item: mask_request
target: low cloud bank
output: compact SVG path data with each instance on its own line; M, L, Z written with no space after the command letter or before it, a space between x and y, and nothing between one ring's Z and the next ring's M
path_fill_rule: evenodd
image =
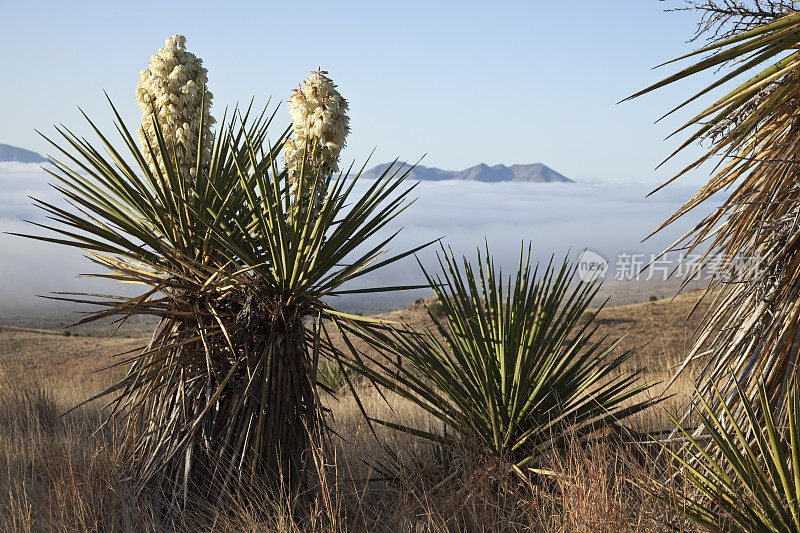
M587 247L611 261L620 253L657 253L701 218L699 212L644 243L639 242L689 197L693 191L690 187L672 186L650 198L644 198L653 186L640 184L577 183L565 184L446 182L421 182L414 192L419 199L390 226L389 231L404 227L389 251L395 253L439 237L459 255L465 254L472 259L486 237L497 264L509 271L516 266L521 242L532 242L536 260L547 260L553 252L560 259L568 253L574 260ZM95 272L96 268L74 250L2 234L0 238L0 306L40 312L54 305L34 296L60 290L110 290L119 293L123 289L84 278L75 278L78 273ZM33 206L29 196L59 203L59 194L47 185L53 179L36 165L1 163L0 171L0 231L46 234L45 230L24 223L23 218L42 222L44 214ZM368 277L365 286L421 282L422 278L415 260L409 259ZM400 306L425 293L411 293L404 296L350 298L336 303L347 309L373 311ZM435 245L419 254L420 260L435 270L435 254L439 247Z

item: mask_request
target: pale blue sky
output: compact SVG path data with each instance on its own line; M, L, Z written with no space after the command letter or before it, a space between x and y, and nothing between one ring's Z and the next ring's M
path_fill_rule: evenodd
M398 157L413 160L426 153L424 164L458 170L480 162L513 164L541 161L576 180L661 182L678 166L672 165L656 173L652 170L674 144L662 140L687 114L653 126L660 113L703 80L691 81L621 106L615 102L672 71L676 66L653 71L649 68L691 48L685 43L695 29L696 14L664 13L664 8L681 6L681 1L633 0L592 1L394 2L201 2L99 2L29 2L0 0L4 76L0 87L0 141L48 153L33 128L51 132L54 122L84 130L77 105L105 125L110 117L102 95L104 88L132 123L140 117L132 96L139 72L167 37L178 32L187 36L187 48L204 59L214 100L213 114L220 116L224 106L250 100L284 99L311 68L327 68L350 104L352 132L344 159L361 162L376 146L375 164ZM279 116L288 124L285 108Z

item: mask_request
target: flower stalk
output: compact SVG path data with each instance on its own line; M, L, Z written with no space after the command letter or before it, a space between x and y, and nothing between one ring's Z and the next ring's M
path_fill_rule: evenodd
M284 151L285 166L290 178L293 196L298 204L313 205L315 211L319 211L321 199L325 197L326 181L339 170L338 166L340 153L346 144L346 137L349 131L348 103L341 95L326 71L320 69L311 72L298 89L294 90L288 102L288 106L292 120L292 137L287 141Z
M174 35L165 41L165 46L152 56L148 68L139 73L140 78L135 91L135 97L142 110L142 126L138 133L144 156L154 174L166 174L164 158L159 146L156 130L160 128L168 150L166 157L177 160L179 171L188 192L196 181L196 164L199 154L205 162L210 158L213 136L211 127L215 121L209 112L213 96L207 89L207 71L202 64L202 60L185 49L186 38L181 35Z

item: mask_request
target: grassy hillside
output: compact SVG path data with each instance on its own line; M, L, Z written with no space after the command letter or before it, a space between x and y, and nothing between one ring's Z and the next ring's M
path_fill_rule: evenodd
M118 361L115 355L146 345L152 324L140 321L130 325L111 337L114 327L108 324L94 325L67 330L57 327L67 325L67 321L52 318L41 328L24 328L12 323L0 324L0 364L13 362L47 380L55 378L64 383L105 383L121 370L96 373L101 369ZM664 377L678 364L691 345L691 338L707 308L707 302L703 302L691 317L689 316L701 293L694 291L671 299L603 308L597 316L598 334L606 334L611 338L624 337L620 347L624 349L639 347L638 354L633 360L634 368L645 370L654 377ZM406 323L419 330L430 325L425 308L426 303L436 309L435 299L419 300L408 307L378 315L387 320ZM46 325L57 325L49 330Z
M670 510L626 482L666 466L652 461L652 447L623 445L605 436L589 447L574 447L550 461L555 477L542 484L521 487L498 475L498 469L484 458L463 455L456 466L451 464L444 479L432 448L386 430L379 430L380 437L411 466L399 477L387 483L368 463L373 459L387 457L366 426L354 401L346 394L338 401L324 400L332 410L335 430L346 439L335 441L336 455L330 479L322 480L331 502L316 524L302 528L323 531L365 530L396 531L659 531L674 526L679 530L694 531ZM110 384L124 369L106 367L123 359L114 356L146 345L148 336L114 338L64 335L63 330L27 330L0 326L0 495L0 531L155 531L148 504L133 499L112 460L116 442L114 428L95 432L104 416L97 402L61 418L60 413ZM639 355L633 359L631 369L647 368L646 379L665 380L684 354L703 311L685 321L699 294L693 293L666 300L603 309L597 317L600 332L614 337L626 335L622 347L641 346ZM279 511L270 525L256 519L252 510L241 509L229 517L219 518L213 531L302 531ZM390 408L372 390L363 390L361 394L368 412L426 425L426 415L389 396ZM635 431L669 426L664 409L677 410L685 403L688 388L685 378L675 386L676 397L633 421ZM425 307L421 300L409 307L381 315L387 319L406 322L419 328L427 324ZM178 531L209 531L208 516L182 516Z

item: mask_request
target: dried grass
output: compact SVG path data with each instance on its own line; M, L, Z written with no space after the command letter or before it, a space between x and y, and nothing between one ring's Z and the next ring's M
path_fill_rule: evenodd
M462 450L444 470L430 446L384 429L379 437L401 455L404 467L394 479L382 479L367 458L386 458L383 449L367 429L353 400L346 398L331 405L337 429L346 440L336 440L332 463L323 468L311 509L302 519L292 518L290 502L268 497L255 486L248 489L251 495L224 515L215 515L209 509L191 508L165 522L155 502L135 497L113 462L116 443L113 427L97 433L102 415L95 406L88 406L63 417L59 415L87 394L70 379L50 383L42 376L5 365L0 382L0 504L0 531L21 532L145 531L295 532L394 531L420 532L525 531L548 532L611 531L694 531L673 511L637 488L631 480L664 472L647 450L624 445L611 435L584 446L574 445L548 459L550 474L522 484L505 474L507 467L490 458L474 456ZM415 424L426 424L425 416L410 405L391 399L393 416ZM363 396L367 410L388 409L377 395L365 389ZM655 410L638 422L643 428L663 425L664 421Z

